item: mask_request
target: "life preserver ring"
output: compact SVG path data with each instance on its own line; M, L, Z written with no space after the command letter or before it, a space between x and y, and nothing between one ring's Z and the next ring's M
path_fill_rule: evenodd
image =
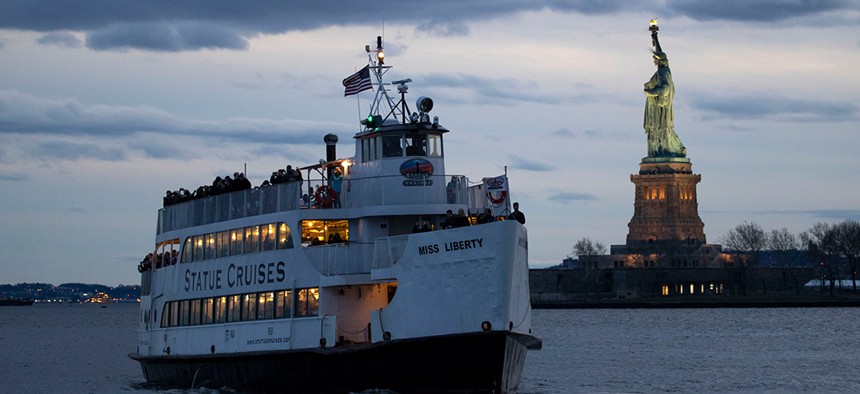
M317 203L323 208L330 208L334 201L334 190L330 186L322 185L316 189L314 194L314 198Z
M499 206L505 202L506 198L507 191L502 191L500 192L500 196L497 198L495 197L493 192L487 192L487 196L491 203L495 205L495 206Z

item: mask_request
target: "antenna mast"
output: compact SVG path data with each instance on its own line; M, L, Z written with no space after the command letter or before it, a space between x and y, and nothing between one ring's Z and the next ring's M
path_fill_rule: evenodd
M369 115L380 115L381 106L383 102L387 103L389 109L385 118L392 114L396 117L404 117L403 112L399 109L395 100L389 96L387 86L391 84L383 82L383 75L392 67L384 65L384 61L385 55L383 50L382 37L378 35L377 40L377 46L375 50L371 50L370 45L366 45L365 48L368 55L369 69L376 78L377 83L377 88L373 102L370 108Z

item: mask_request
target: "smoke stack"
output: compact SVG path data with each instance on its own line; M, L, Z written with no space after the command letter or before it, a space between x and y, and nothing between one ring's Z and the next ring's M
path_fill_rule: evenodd
M337 160L336 149L336 144L338 141L338 136L332 133L325 135L324 140L326 144L326 161L331 162ZM329 168L326 175L329 177L332 170L333 169Z

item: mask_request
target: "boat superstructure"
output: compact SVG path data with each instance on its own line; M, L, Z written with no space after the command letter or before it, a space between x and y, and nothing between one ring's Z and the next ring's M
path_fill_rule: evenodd
M374 51L367 47L369 65L343 82L347 89L374 89L375 97L361 131L354 135L355 154L341 159L336 153L337 135L325 135L327 160L297 169L301 175L285 182L205 197L166 206L159 211L155 251L149 261L141 264L142 292L137 351L129 356L140 362L147 382L183 386L231 387L281 391L333 392L381 388L399 392L470 391L511 392L518 387L527 349L540 348L540 340L530 334L527 228L515 220L503 220L509 206L506 176L489 177L471 186L467 177L446 173L443 140L447 131L431 113L433 100L420 96L412 113L406 101L409 79L385 83L383 76L390 66L384 64L381 37ZM446 211L474 214L488 212L499 220L466 216L455 226Z

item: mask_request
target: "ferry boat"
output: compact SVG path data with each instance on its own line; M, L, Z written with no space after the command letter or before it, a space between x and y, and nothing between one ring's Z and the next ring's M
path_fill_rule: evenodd
M376 50L366 45L369 65L344 81L347 95L373 88L375 97L354 138L355 152L353 157L337 158L337 135L325 135L326 159L300 169L301 179L201 198L160 208L152 262L140 264L142 291L137 351L128 355L140 362L146 382L188 388L204 387L297 392L341 392L383 389L398 392L516 392L528 350L541 348L541 339L531 334L527 228L516 220L505 220L510 206L506 175L484 178L473 183L463 175L449 175L445 169L443 136L450 131L429 116L434 101L420 96L412 113L406 101L409 79L385 82L383 76L392 67L385 64L381 38L377 38ZM447 211L469 213L454 227ZM498 218L479 223L475 214L486 212Z

